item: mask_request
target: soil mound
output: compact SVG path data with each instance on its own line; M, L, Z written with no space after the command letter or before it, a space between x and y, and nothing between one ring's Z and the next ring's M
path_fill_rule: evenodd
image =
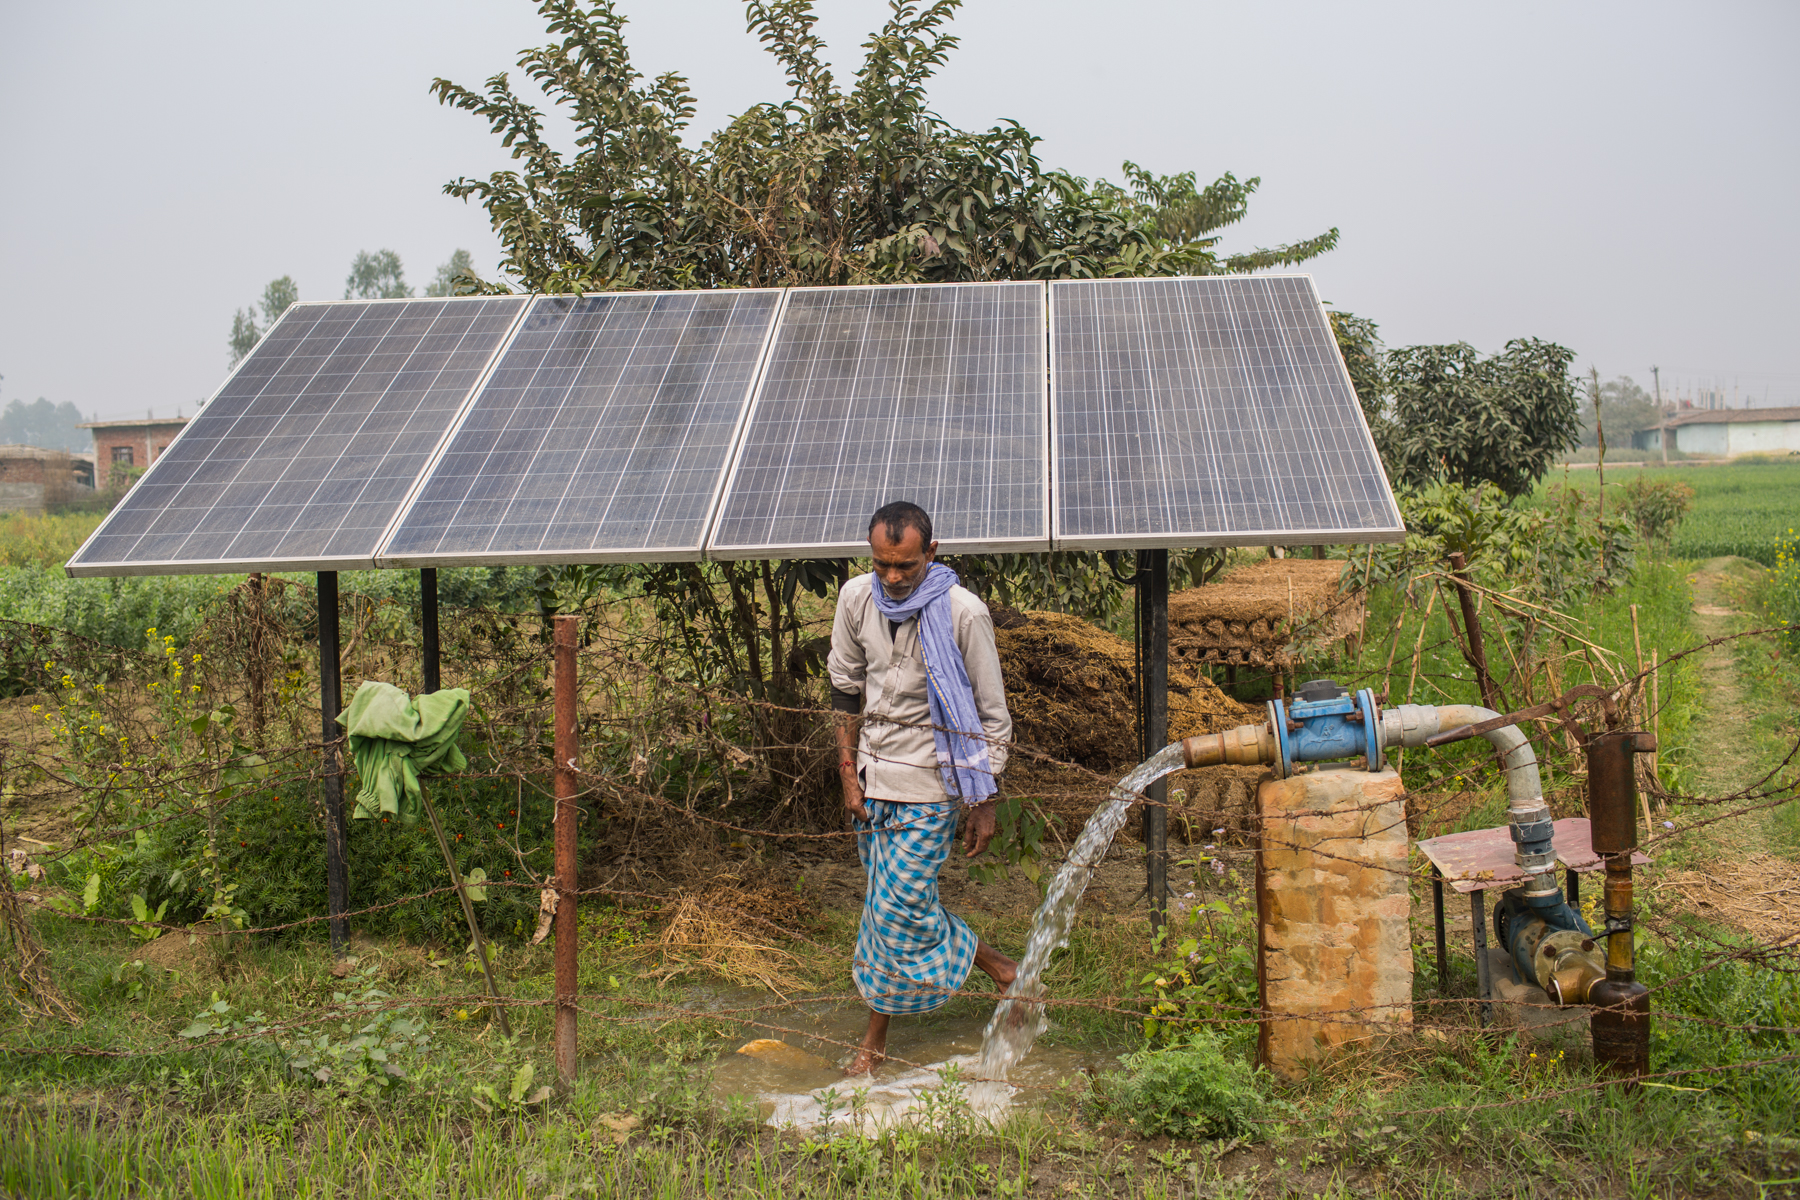
M1340 594L1338 588L1345 561L1286 558L1265 560L1236 568L1221 580L1172 595L1169 600L1170 656L1185 662L1239 664L1292 670L1296 663L1316 655L1333 643L1357 636L1365 616L1361 593Z
M1021 750L1108 773L1139 762L1135 728L1135 650L1131 643L1067 613L1030 612L1022 623L995 630L1009 706L1015 725L1014 740ZM1258 713L1228 698L1192 665L1170 661L1169 732L1171 740L1230 728L1256 719Z

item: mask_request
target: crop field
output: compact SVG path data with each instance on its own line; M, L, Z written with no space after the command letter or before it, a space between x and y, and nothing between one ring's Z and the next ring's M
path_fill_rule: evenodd
M1735 555L1772 567L1780 540L1800 526L1800 459L1758 459L1723 464L1688 467L1620 468L1607 474L1608 501L1633 479L1672 480L1686 484L1695 491L1692 508L1674 534L1669 549L1673 557L1696 560ZM1554 471L1539 489L1541 495L1553 486L1571 486L1590 493L1598 491L1599 479L1596 470Z

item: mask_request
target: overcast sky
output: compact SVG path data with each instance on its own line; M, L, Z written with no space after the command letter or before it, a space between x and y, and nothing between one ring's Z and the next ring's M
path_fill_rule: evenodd
M937 110L966 129L1015 118L1040 137L1046 165L1115 179L1125 158L1165 173L1260 175L1263 186L1226 249L1295 240L1339 226L1340 248L1309 265L1327 301L1377 320L1389 345L1467 340L1486 352L1525 334L1562 341L1608 378L1661 366L1664 390L1719 383L1741 403L1800 405L1800 220L1800 122L1800 5L1781 3L1208 3L1195 0L971 0L955 25L964 41L932 89ZM304 299L338 298L356 251L393 247L416 288L459 246L490 274L499 256L483 211L441 195L448 178L497 170L509 161L477 119L436 105L427 86L439 74L475 87L546 35L528 0L338 0L63 4L0 0L0 399L48 397L106 417L188 412L224 378L230 318L276 276L292 274ZM638 69L686 73L700 101L697 136L753 103L782 96L780 72L749 35L735 0L621 0ZM887 7L878 0L819 0L823 32L845 79Z

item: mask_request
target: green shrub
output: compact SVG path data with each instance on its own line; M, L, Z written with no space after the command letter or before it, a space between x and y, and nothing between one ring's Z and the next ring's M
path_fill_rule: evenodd
M216 815L219 873L236 884L235 899L249 928L267 927L328 914L323 799L316 780L298 779L245 791ZM444 777L425 781L462 873L481 867L487 875L486 899L474 905L484 931L494 936L525 935L535 926L537 888L504 886L527 881L521 857L543 872L551 860L553 803L544 792L499 779ZM356 931L402 937L413 942L461 946L469 939L458 900L452 891L406 902L408 897L450 884L441 853L427 820L410 829L386 820L351 820L347 852L351 910L393 904L351 919ZM123 917L128 896L142 893L151 908L168 901L168 922L185 923L200 919L211 896L197 869L207 838L208 814L196 811L150 827L131 846L107 852L101 913ZM317 922L292 931L301 937L323 937L326 924ZM77 887L89 868L85 860L70 865ZM352 775L345 780L347 806L357 785Z
M1790 529L1778 542L1773 554L1773 564L1764 579L1760 591L1763 604L1770 623L1783 627L1785 639L1791 646L1800 647L1800 538L1796 538L1794 530Z
M1101 1106L1108 1114L1127 1123L1141 1136L1167 1135L1192 1139L1233 1137L1252 1134L1273 1105L1262 1089L1260 1073L1240 1054L1230 1053L1211 1029L1199 1029L1182 1044L1138 1051L1124 1058L1125 1071L1101 1091Z
M1635 524L1641 537L1646 540L1666 543L1691 508L1696 493L1688 483L1639 475L1631 479L1625 488L1625 509Z

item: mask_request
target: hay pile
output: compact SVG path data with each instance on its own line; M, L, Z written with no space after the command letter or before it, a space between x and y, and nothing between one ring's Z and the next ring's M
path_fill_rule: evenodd
M1791 861L1767 852L1759 852L1710 864L1703 870L1672 871L1650 885L1650 892L1672 891L1681 896L1690 910L1705 919L1734 927L1766 947L1790 942L1800 935L1800 884Z
M1129 642L1071 615L1032 611L1023 622L995 630L1009 706L1015 725L1014 740L1021 751L1110 773L1139 762L1135 725L1135 649ZM1227 697L1194 667L1170 662L1169 729L1171 740L1230 728L1255 719L1259 714Z
M662 968L654 974L663 979L698 970L742 986L762 987L784 997L805 987L803 959L779 944L794 935L798 926L810 924L811 916L804 902L793 891L771 884L747 884L726 878L702 890L685 892L673 899L664 910L667 922L654 945L661 952Z
M1339 594L1338 586L1344 560L1269 559L1237 568L1219 581L1172 595L1169 602L1170 658L1191 664L1218 663L1292 671L1297 663L1319 655L1335 643L1356 637L1365 618L1362 593Z

